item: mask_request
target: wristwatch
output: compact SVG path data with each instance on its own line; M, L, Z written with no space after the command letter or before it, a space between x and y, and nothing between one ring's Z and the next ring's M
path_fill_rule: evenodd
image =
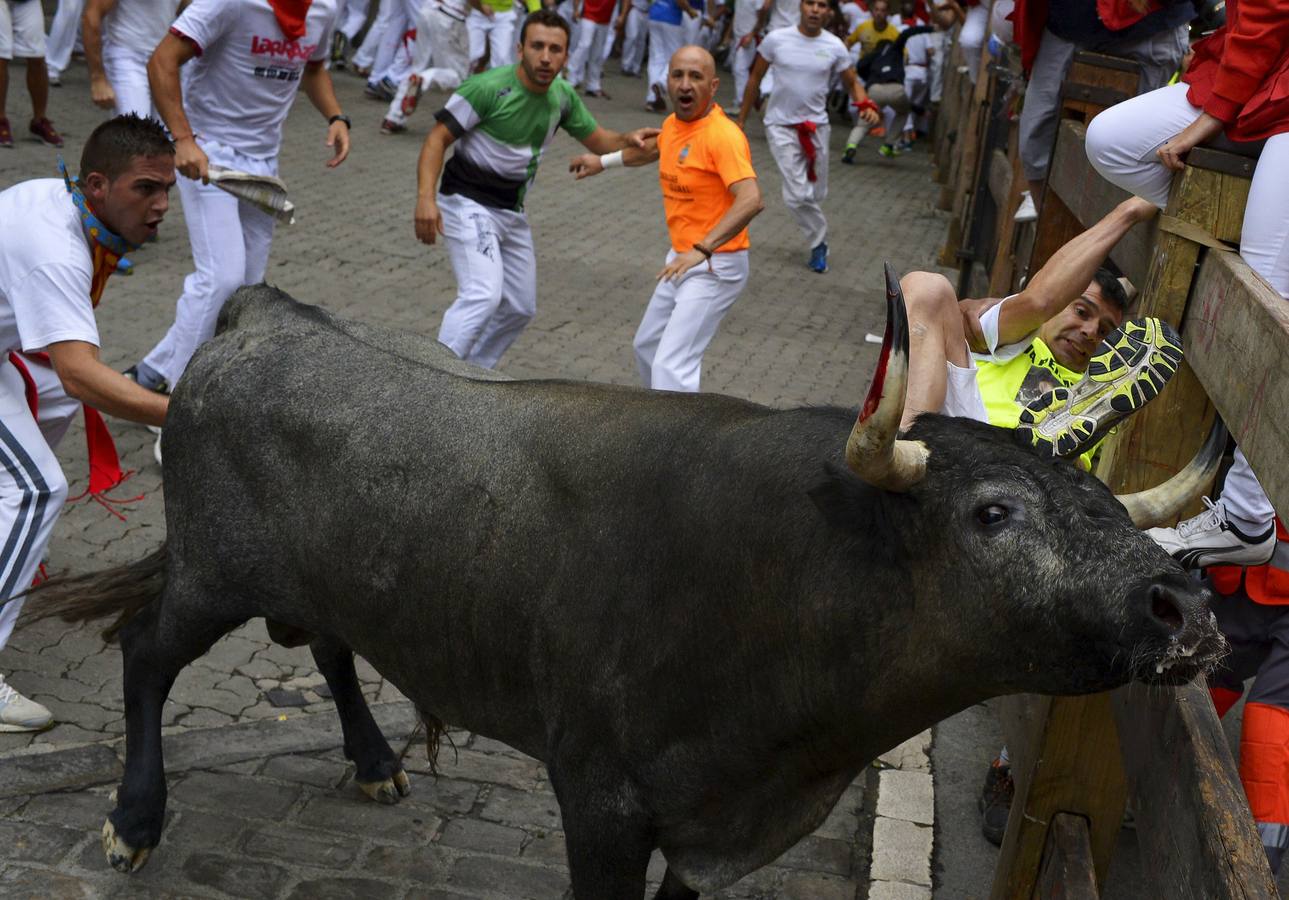
M349 130L352 130L352 123L349 117L343 114L338 114L330 117L328 120L329 125L336 123L338 121L344 123Z

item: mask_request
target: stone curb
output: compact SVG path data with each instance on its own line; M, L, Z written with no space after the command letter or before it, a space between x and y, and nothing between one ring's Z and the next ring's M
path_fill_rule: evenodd
M162 738L167 773L229 765L265 756L322 751L341 746L343 739L338 715L334 709L322 712L172 733ZM25 748L0 755L0 798L73 790L116 781L122 776L125 745L123 737L115 740L46 749ZM370 706L376 722L389 740L405 739L413 730L417 720L414 706L408 701L396 701Z
M928 729L878 758L882 770L878 776L871 849L871 861L868 900L930 900L932 893L931 871L933 848L934 793L928 753L932 735Z

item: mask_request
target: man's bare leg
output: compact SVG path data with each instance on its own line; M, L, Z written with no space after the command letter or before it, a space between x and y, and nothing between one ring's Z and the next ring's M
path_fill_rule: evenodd
M948 384L947 362L965 368L971 366L962 317L954 289L944 276L926 272L912 272L900 279L909 321L910 351L908 384L901 430L907 429L922 412L939 413L944 405Z

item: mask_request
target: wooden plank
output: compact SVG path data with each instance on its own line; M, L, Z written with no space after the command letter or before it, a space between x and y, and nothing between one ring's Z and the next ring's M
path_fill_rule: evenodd
M1034 892L1050 824L1058 813L1070 813L1084 817L1089 824L1092 851L1098 884L1104 882L1125 808L1127 786L1117 751L1118 741L1108 693L1084 696L1043 698L1027 713L1028 734L1006 729L1015 789L1012 811L999 856L991 894L992 900L1029 900ZM1012 711L1022 701L1012 702Z
M1113 693L1113 705L1125 767L1134 788L1137 837L1143 870L1149 875L1152 897L1236 898L1247 900L1279 897L1220 723L1205 688L1199 682L1171 689L1133 683Z
M1187 164L1198 168L1211 170L1244 178L1251 179L1257 163L1257 157L1249 157L1201 146L1195 148L1188 153L1186 159Z
M1084 148L1086 126L1069 120L1061 122L1047 184L1047 198L1057 195L1070 211L1086 228L1102 218L1130 195L1105 181L1088 162ZM1138 225L1130 231L1109 256L1124 274L1138 287L1145 284L1149 265L1153 229ZM1041 262L1031 260L1030 273L1036 272Z
M1079 816L1062 813L1054 817L1049 831L1040 874L1034 895L1037 900L1098 900L1099 896L1093 863L1089 831L1087 821Z
M1233 253L1209 251L1201 264L1183 326L1187 357L1249 460L1276 509L1289 514L1289 468L1284 465L1285 449L1289 444L1289 420L1283 413L1289 409L1289 304Z
M1002 297L1011 294L1015 275L1017 233L1021 226L1014 220L1014 214L1019 205L1021 193L1028 187L1023 175L1019 150L1018 128L1014 122L1010 129L1008 153L1011 167L1010 188L1005 202L1000 205L998 218L995 256L989 268L989 284L986 296Z
M1051 190L1051 181L1037 221L1034 243L1031 251L1028 271L1032 277L1061 246L1085 230L1085 226L1068 208L1060 195Z

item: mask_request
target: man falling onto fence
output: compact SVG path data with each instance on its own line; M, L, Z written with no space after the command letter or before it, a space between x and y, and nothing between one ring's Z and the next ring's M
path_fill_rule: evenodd
M702 356L724 317L745 286L749 274L747 225L764 208L746 137L712 99L719 84L712 55L701 47L684 46L672 56L668 76L668 90L675 112L664 121L662 132L643 147L604 156L587 154L574 158L569 168L581 179L618 165L642 166L657 160L671 247L633 343L643 385L657 389L696 392L700 386Z
M846 47L838 37L824 30L831 13L827 0L800 0L800 23L771 31L759 46L741 102L737 123L743 129L750 110L760 94L762 80L772 64L775 72L775 88L770 96L764 120L768 144L783 177L782 198L805 235L811 251L807 266L820 275L828 270L827 222L821 207L827 193L830 126L826 101L832 82L839 74L860 116L875 124L879 118L876 105L871 102L851 66Z

